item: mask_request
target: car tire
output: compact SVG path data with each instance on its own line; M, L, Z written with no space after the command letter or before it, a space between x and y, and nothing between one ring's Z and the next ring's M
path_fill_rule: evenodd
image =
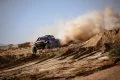
M45 49L50 49L50 44L46 44L45 47Z
M37 48L34 46L32 49L32 53L35 54L37 53Z

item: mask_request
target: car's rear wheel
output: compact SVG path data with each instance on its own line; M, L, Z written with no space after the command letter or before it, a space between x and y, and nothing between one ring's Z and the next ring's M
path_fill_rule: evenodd
M45 49L50 49L50 44L46 44L45 47Z

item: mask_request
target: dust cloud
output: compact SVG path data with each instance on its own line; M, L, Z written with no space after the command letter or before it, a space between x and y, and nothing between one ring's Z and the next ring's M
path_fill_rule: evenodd
M88 39L102 31L106 30L110 30L116 28L120 28L120 17L119 13L115 12L114 12L112 8L106 8L105 11L101 12L97 11L94 11L84 15L80 16L79 16L76 18L72 20L66 21L64 24L64 26L61 26L62 28L59 33L58 36L58 37L63 45L64 44L65 44L71 41L77 40L84 41L88 40Z

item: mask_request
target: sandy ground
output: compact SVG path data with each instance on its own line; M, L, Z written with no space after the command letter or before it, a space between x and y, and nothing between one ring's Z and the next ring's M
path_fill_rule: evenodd
M120 80L120 65L116 65L118 66L115 66L111 68L97 72L88 76L82 78L78 77L74 78L74 80Z
M55 53L59 51L57 50L50 50L40 51L40 53L36 55L38 56L36 57L31 57L29 56L28 58L24 57L22 58L26 58L20 61L22 62L19 62L11 66L12 65L10 65L5 68L1 68L0 71L0 79L3 80L5 79L10 80L78 80L83 78L83 80L85 79L95 80L93 76L93 79L90 79L91 78L93 73L97 74L97 72L111 67L113 66L112 64L107 57L108 56L101 54L103 53L99 51L97 52L93 52L95 53L88 56L88 54L81 55L80 57L74 57L77 56L74 54L72 53L70 56L64 54L70 53L71 49L64 49L64 52L63 50L62 54L57 55L50 57L52 56L49 56L48 52L53 53ZM102 76L107 76L107 72L106 74ZM89 74L91 76L89 79ZM43 55L41 58L41 54ZM84 78L82 77L87 76ZM80 55L77 54L77 55L78 56ZM104 80L106 79L101 79ZM42 58L43 57L45 58ZM114 70L113 71L114 73Z

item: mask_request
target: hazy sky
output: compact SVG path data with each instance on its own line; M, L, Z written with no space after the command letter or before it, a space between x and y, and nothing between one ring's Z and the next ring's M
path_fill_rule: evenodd
M39 36L47 34L57 34L58 30L57 29L56 24L60 22L60 21L69 20L73 18L84 14L88 12L96 10L101 11L105 9L106 7L110 6L117 11L120 12L120 0L0 0L0 43L8 44L11 43L19 43L34 40Z

